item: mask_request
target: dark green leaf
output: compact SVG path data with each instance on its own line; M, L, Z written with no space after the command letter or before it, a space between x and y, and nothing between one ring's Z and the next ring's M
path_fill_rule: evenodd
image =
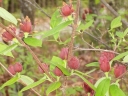
M126 96L122 90L115 84L112 84L109 89L109 92L110 96Z
M54 91L60 87L61 85L61 83L59 82L55 82L51 84L50 84L47 90L46 89L46 94L49 95L49 93L53 92Z
M86 64L86 67L99 67L99 62L91 62L93 63Z
M17 83L18 78L19 80L18 76L16 76L12 78L3 84L0 88L0 90L4 88L6 86L8 86L14 84L16 81Z
M38 47L36 46L41 47L42 45L42 40L36 39L37 38L27 37L29 38L24 38L24 42L29 45L34 47Z
M110 79L108 78L104 79L103 79L99 84L96 90L96 92L95 96L105 96L105 95L109 89L110 83Z
M112 20L111 25L111 29L119 27L122 25L121 18L121 16L120 16L116 17L116 18Z
M14 16L4 9L5 8L0 7L0 17L1 17L6 20L16 25L17 25L17 20Z

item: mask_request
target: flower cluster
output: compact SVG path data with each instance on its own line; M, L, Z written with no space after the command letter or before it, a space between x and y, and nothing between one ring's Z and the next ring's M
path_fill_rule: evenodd
M18 62L13 65L9 65L8 69L10 73L12 73L14 76L17 72L21 72L22 70L22 64Z
M114 67L114 74L116 78L120 77L122 74L126 72L126 66L118 63L116 63Z
M108 72L110 69L110 63L109 65L110 60L112 60L115 56L115 54L110 52L102 52L99 59L100 69L104 72Z
M24 36L24 32L30 33L32 30L32 25L30 20L27 15L26 17L23 21L23 22L20 23L20 28L21 32L18 33L18 37L22 37L21 38ZM6 30L4 30L2 36L3 40L6 42L12 41L13 39L14 38L15 38L11 33ZM16 31L16 27L12 26L9 26L8 29L12 31L15 35L17 35Z
M8 32L9 31L4 30L2 36L2 37L5 42L12 41L12 39L15 37L13 35ZM13 26L9 26L8 29L11 30L15 35L16 33L16 28Z
M68 65L69 68L72 69L78 69L80 66L79 59L76 57L74 56L73 55L69 61L67 61ZM64 60L67 60L68 58L68 52L69 54L68 49L69 48L62 48L60 54L60 58Z

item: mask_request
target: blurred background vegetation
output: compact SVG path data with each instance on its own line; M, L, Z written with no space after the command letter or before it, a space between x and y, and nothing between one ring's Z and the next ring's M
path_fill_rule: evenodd
M96 4L95 0L81 0L80 15L80 21L85 24L91 19L95 19L94 25L90 28L86 30L88 33L87 35L86 32L82 35L82 39L84 39L85 40L81 40L81 35L77 35L75 43L74 46L76 47L91 48L91 46L97 48L112 49L113 47L111 40L110 42L111 38L108 34L107 31L110 25L111 20L115 17L114 16L105 6L100 3ZM49 26L50 19L42 12L46 12L50 17L53 14L56 9L61 7L63 1L69 3L68 0L3 0L1 6L7 10L11 13L17 18L19 18L23 19L26 15L30 17L33 25L35 27L35 31L42 31L50 29L50 24ZM14 58L4 56L0 56L0 62L2 62L7 68L9 64L13 64L16 62L21 62L23 65L24 69L25 70L21 73L29 76L33 78L35 81L42 77L42 74L39 74L37 67L38 67L33 59L31 55L27 50L22 47L17 47L13 52ZM35 53L37 53L37 55L40 59L41 61L47 63L51 58L54 55L58 56L58 55L60 51L59 51L64 45L60 45L56 42L53 41L49 42L48 40L44 40L41 48L32 48ZM86 64L91 62L94 61L98 60L98 56L97 52L87 51L78 51L74 54L78 55L82 66L85 66L78 69L84 72L85 72L91 69L85 67ZM128 0L106 0L108 4L114 8L127 22L128 20ZM0 96L17 96L17 91L23 87L22 85L16 84L10 87L6 87L0 94L5 94ZM0 67L0 85L7 81L10 77L8 75L5 71L5 70ZM67 95L69 91L69 93L74 95L75 96L74 94L78 93L81 95L77 95L79 96L83 96L83 93L81 93L81 87L76 90L72 89L69 86L69 89L67 89ZM42 95L45 89L48 85L47 83L42 86L39 86L36 88ZM85 9L89 9L93 12L86 16L86 20L83 20L82 15L83 14ZM61 38L64 42L70 35L70 30L65 30L68 32L62 34ZM122 43L122 47L120 47L117 51L121 52L126 50L121 49L128 46L124 43ZM123 82L122 87L128 90L127 86L128 82L124 81ZM74 8L75 9L76 4L76 0L72 0ZM96 78L95 82L98 78L98 71L97 74L92 75ZM126 28L123 24L124 27L120 28L119 31L121 31L125 29ZM29 92L30 91L27 91L24 96L28 96ZM0 20L0 22L2 22L7 25L6 21ZM75 79L78 80L77 83L81 80ZM100 76L102 75L104 74L100 74ZM61 94L57 96L61 96ZM101 7L104 6L103 8ZM88 42L89 44L86 43ZM50 95L53 96L55 95Z

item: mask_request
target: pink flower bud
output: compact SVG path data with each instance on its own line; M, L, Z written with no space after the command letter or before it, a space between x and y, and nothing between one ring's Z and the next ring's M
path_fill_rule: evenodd
M116 64L114 70L114 74L116 78L117 78L122 75L122 74L126 72L126 66L121 64Z
M28 16L26 16L26 17L22 23L20 23L20 28L23 32L27 32L30 33L32 29L32 25L30 20Z
M14 69L14 66L13 65L9 65L8 69L10 73L12 73L14 76L16 73Z
M21 65L18 61L14 66L15 73L16 72L21 72L22 70L22 63Z
M2 0L0 0L0 3L2 3Z
M115 56L115 54L111 52L107 52L103 51L101 54L101 56L106 56L107 57L109 61L113 59Z
M57 76L62 76L63 74L63 73L57 66L54 70L54 74Z
M60 54L60 58L64 60L67 60L68 56L68 48L62 48Z
M83 89L84 87L85 92L93 94L94 92L94 91L89 85L84 82L83 85ZM88 80L91 82L92 84L92 80Z
M76 57L72 57L68 62L68 64L69 68L74 69L78 69L80 67L80 63L78 58Z
M12 41L12 39L15 37L13 35L8 32L9 31L4 30L3 35L2 33L2 37L5 42ZM14 32L12 33L16 33L16 28L13 26L9 26L8 28Z
M69 5L65 3L63 3L63 7L61 9L61 13L64 17L68 16L72 14L74 10L72 9L72 5Z
M108 72L110 70L110 66L108 58L105 56L101 56L99 60L100 68L103 72Z
M48 71L48 67L49 68L47 64L42 63L43 69L44 67L46 71ZM38 66L38 70L42 73L45 73L44 70L42 70L40 66Z

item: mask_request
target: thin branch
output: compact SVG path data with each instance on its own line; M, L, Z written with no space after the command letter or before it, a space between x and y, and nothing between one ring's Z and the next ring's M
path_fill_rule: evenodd
M79 14L80 0L77 0L77 6L76 4L77 7L75 12L75 16L74 23L72 26L72 29L71 40L69 44L69 51L68 55L68 59L69 61L72 55L73 55L72 52L74 40L76 30L78 26L78 22Z
M119 53L111 50L99 49L92 49L88 48L90 49L86 48L75 48L74 52L75 51L81 50L86 51L102 51L111 52L116 54L120 54Z
M93 38L104 45L108 48L110 49L108 45L101 41L102 40L96 39L98 38L94 36L88 32L84 31L84 33L85 33Z
M10 72L0 61L0 66L2 66L12 78L13 77L15 76L11 73ZM42 96L40 94L33 89L31 88L30 90L38 96ZM25 86L27 86L22 80L18 80L18 82Z
M44 14L48 17L51 18L51 16L46 13L38 4L34 1L35 4L31 3L30 0L24 0L26 1L33 6L38 9Z
M36 62L37 62L38 66L40 66L43 71L44 69L44 73L45 72L48 77L49 75L49 79L50 77L53 81L55 79L51 77L51 76L45 68L44 65L43 67L41 62L36 55L31 49L31 48L24 43L21 38L19 38L16 34L15 35L13 31L8 28L7 28L1 23L0 22L0 26L11 34L24 46L31 54Z
M105 0L101 0L101 1L108 9L109 10L110 10L112 14L113 14L117 17L120 15L108 4ZM128 27L128 22L125 22L127 21L123 19L121 20L123 24L127 27Z

